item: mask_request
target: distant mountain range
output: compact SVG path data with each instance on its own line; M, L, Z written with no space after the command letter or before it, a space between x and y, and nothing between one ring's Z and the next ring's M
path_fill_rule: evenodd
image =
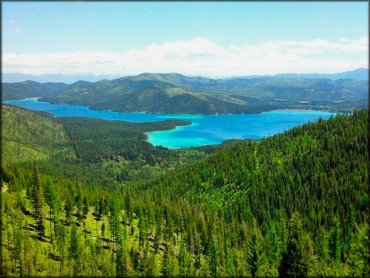
M109 109L116 111L136 112L141 111L157 113L188 113L205 114L228 113L255 113L278 109L319 109L341 111L350 111L354 108L367 106L368 92L368 82L354 79L341 79L303 78L298 75L291 77L260 77L254 78L244 77L229 79L215 79L200 77L190 77L175 73L166 74L144 73L139 75L95 82L79 81L69 85L62 83L39 83L32 81L27 81L16 83L2 83L2 94L3 100L18 99L29 97L39 97L43 100L53 103L62 103L87 105L94 109Z
M94 82L105 79L113 79L121 76L115 75L104 75L82 74L67 75L63 74L49 74L35 75L19 73L2 73L2 82L5 83L21 82L29 80L42 83L51 82L55 82L59 83L60 82L68 84L71 84L77 81L82 80L87 81Z
M19 73L2 73L2 83L22 82L27 80L31 80L42 83L49 82L62 82L67 84L71 84L78 81L82 80L92 82L94 82L106 79L110 80L121 77L118 75L104 75L82 74L69 75L61 74L53 74L35 75ZM359 68L354 70L338 73L329 74L311 73L306 74L286 73L279 74L273 75L256 75L237 77L228 78L226 79L245 78L272 77L289 78L301 78L330 79L334 80L343 79L352 79L357 80L368 81L369 70L364 68Z
M360 68L355 70L340 73L328 74L319 74L315 73L309 74L296 74L292 73L288 74L281 74L275 75L275 77L288 78L320 78L336 80L343 79L348 79L359 80L368 81L369 77L369 70L364 68Z

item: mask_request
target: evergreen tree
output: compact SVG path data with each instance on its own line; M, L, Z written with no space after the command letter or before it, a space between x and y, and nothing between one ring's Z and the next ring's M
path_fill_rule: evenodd
M279 277L285 278L296 277L307 277L308 273L308 269L307 262L304 260L301 248L299 244L299 240L300 240L299 236L302 231L302 224L298 213L294 213L291 218L289 225L289 231L287 247L286 251L283 254L281 263L279 267Z
M51 241L53 244L53 238L54 238L53 234L52 223L54 223L54 226L57 221L55 219L57 212L59 204L58 203L57 195L55 189L52 185L50 181L46 183L45 190L45 199L49 207L50 228L51 236Z
M165 250L164 253L161 266L160 272L160 276L163 277L169 277L171 273L170 269L169 256L169 246L167 245Z
M335 260L333 261L337 261L340 259L341 249L341 234L340 221L339 223L337 216L334 221L334 226L331 231L329 241L329 249L331 258Z
M31 196L32 204L33 208L34 216L36 219L36 228L38 236L39 237L43 237L45 234L45 229L43 221L43 198L42 187L40 179L40 175L39 170L37 165L34 166L33 180Z
M72 212L73 208L72 203L69 197L68 197L66 201L65 202L64 210L65 210L66 223L69 225L71 223L72 217Z
M216 277L217 276L218 264L218 259L216 246L214 240L212 240L210 248L210 258L209 265L212 277Z
M80 272L81 266L80 257L81 249L81 245L79 236L77 232L77 228L75 223L73 223L72 226L70 236L69 256L70 259L73 260L73 271L75 276L79 274L80 275L79 270Z
M257 238L255 233L253 232L251 236L251 238L248 244L247 262L249 266L251 273L252 278L254 278L258 269L258 262L259 256L257 246Z
M187 267L186 262L186 252L184 243L181 239L180 248L180 249L178 257L179 271L180 277L187 277L188 275Z
M118 244L116 256L116 277L126 277L127 275L126 261L122 239L121 238Z
M75 223L73 223L70 234L70 241L69 254L69 258L74 260L77 261L79 260L80 256L80 240L77 232L77 228Z

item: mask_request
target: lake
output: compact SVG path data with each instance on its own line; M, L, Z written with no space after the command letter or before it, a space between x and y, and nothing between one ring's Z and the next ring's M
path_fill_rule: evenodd
M174 119L185 120L193 124L186 126L179 126L172 130L147 132L148 141L155 146L160 145L170 148L184 148L215 144L221 144L224 140L231 139L259 139L279 133L296 126L309 122L315 121L320 118L327 119L336 114L330 112L311 110L278 110L260 113L261 114L234 114L212 115L172 114L159 114L139 112L137 113L115 112L108 110L92 110L87 106L63 104L53 104L46 102L41 102L36 98L28 98L28 99L5 101L4 103L13 105L29 109L48 112L52 114L56 117L78 117L97 118L107 120L137 122L153 122Z

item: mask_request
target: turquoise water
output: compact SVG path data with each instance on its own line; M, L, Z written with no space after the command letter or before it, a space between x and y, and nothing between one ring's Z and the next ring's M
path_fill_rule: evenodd
M200 146L214 144L219 144L228 139L259 139L279 133L296 126L309 122L318 120L320 118L327 119L335 114L329 112L310 110L278 110L256 114L240 114L206 115L178 114L174 115L169 114L135 113L115 112L108 110L91 110L88 106L61 104L51 104L47 102L41 102L34 98L29 99L6 101L5 103L14 105L29 109L48 112L52 114L56 117L81 117L96 118L108 120L136 122L151 122L162 121L170 119L176 119L185 120L192 123L190 126L179 126L172 130L147 132L148 141L155 146L160 145L170 148L183 148Z

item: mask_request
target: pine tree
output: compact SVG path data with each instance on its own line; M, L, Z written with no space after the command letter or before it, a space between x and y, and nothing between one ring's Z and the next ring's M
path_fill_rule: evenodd
M80 275L79 271L81 267L80 256L81 250L81 246L80 239L77 232L77 228L75 223L73 223L70 235L69 257L69 258L74 261L73 268L74 273L75 277L78 273Z
M215 246L214 240L212 240L210 248L210 260L209 265L212 277L216 277L217 275L218 261L216 245Z
M73 209L72 204L70 198L66 198L68 199L66 200L64 208L65 212L66 221L68 225L71 223L72 217L72 211Z
M116 198L112 198L110 206L110 227L113 240L113 243L119 241L117 240L121 237L121 233L120 216L120 209L119 204Z
M69 254L69 258L74 260L77 261L79 260L80 256L80 242L79 237L77 233L77 228L75 223L73 223L70 235L70 241Z
M258 262L259 256L257 246L256 234L254 233L252 233L251 238L248 244L247 262L251 271L251 274L252 278L254 278L258 269Z
M52 222L55 225L56 220L55 220L58 208L58 202L56 193L55 189L50 182L47 182L45 188L45 199L49 207L50 228L51 236L51 241L53 244L53 239L54 237L52 231L53 231L52 226Z
M307 277L308 269L307 262L304 260L301 248L299 244L299 236L301 232L302 226L300 218L298 213L294 213L291 218L289 225L289 233L288 237L287 250L283 254L281 263L279 267L279 277L285 278L296 277Z
M167 245L165 250L164 253L161 266L160 272L160 276L163 277L169 277L171 273L170 273L169 256L169 246Z
M120 239L117 247L116 262L116 277L125 277L127 276L126 259L124 252L124 249L122 239Z
M45 228L43 222L43 198L42 187L40 179L40 175L39 170L37 165L34 166L33 181L31 194L33 195L31 197L34 215L36 219L36 228L38 236L39 237L43 237L45 234Z
M341 250L341 239L340 241L341 236L341 232L340 223L338 220L338 218L335 218L334 222L334 226L331 231L329 241L329 250L331 258L335 261L338 262L340 258Z
M183 241L181 241L180 245L180 249L178 257L179 271L180 277L187 277L188 275L186 264L186 257L185 246Z

